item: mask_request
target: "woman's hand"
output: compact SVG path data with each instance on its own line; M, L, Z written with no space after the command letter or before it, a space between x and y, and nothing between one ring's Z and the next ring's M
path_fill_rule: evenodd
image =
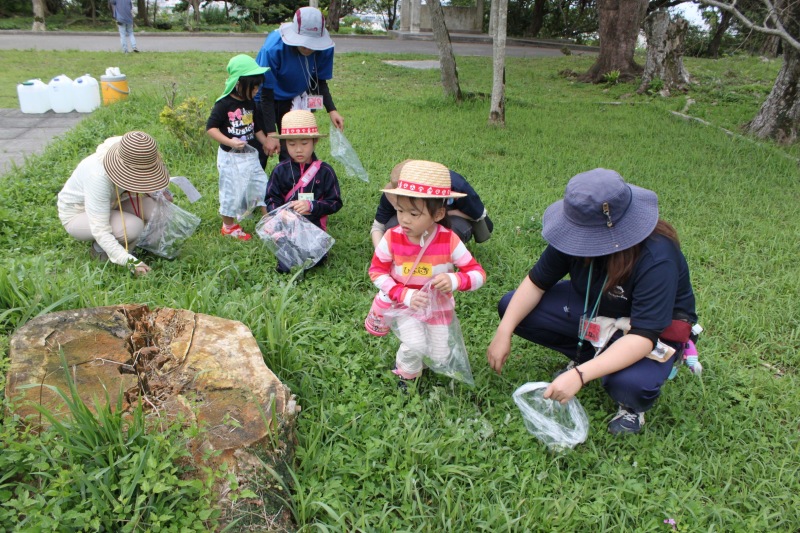
M415 291L411 298L409 308L415 311L421 310L427 307L428 303L428 295L423 292L419 290L415 290Z
M236 150L240 150L247 146L247 142L237 138L232 138L228 140L228 146Z
M273 136L267 135L267 141L262 146L264 152L268 157L275 154L279 153L280 149L280 140Z
M447 273L441 273L434 277L431 283L433 287L441 292L446 293L452 293L452 281L450 277Z
M297 214L302 215L307 215L311 213L310 202L303 200L298 200L290 202L290 206L292 210L294 210Z
M151 270L151 268L143 262L139 262L134 268L133 273L136 277L147 275Z
M344 121L344 117L335 110L329 112L329 116L331 121L336 128L343 131Z
M501 374L502 369L510 353L511 345L511 335L508 335L498 330L491 342L487 350L487 358L490 366L496 373Z
M564 404L574 397L583 386L580 375L574 368L558 376L547 388L543 396L546 399L551 399Z

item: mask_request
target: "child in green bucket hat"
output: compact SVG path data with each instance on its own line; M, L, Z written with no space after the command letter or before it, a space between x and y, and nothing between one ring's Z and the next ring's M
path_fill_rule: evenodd
M223 94L217 99L207 122L207 134L219 143L218 155L220 214L223 220L221 234L245 241L252 237L242 229L236 220L248 214L251 209L257 206L266 214L263 200L266 190L267 176L259 161L259 156L267 142L261 111L253 100L263 82L264 74L269 68L259 66L253 58L241 53L230 60L227 67L228 76Z

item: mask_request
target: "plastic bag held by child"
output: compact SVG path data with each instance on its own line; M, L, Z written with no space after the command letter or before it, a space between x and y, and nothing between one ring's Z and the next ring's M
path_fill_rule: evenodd
M332 126L330 136L331 156L345 166L346 173L350 176L357 177L365 182L369 182L368 175L354 149L344 135L342 131Z
M589 426L587 415L577 399L573 398L565 404L544 398L543 394L550 383L544 382L531 382L521 386L511 395L523 415L525 425L529 432L547 445L549 449L556 451L568 448L573 448L587 439Z
M264 200L266 194L267 176L260 164L257 150L251 146L247 145L241 150L220 151L218 161L220 185L220 190L237 191L237 194L224 196L220 193L220 212L240 220L249 216L256 207L265 205ZM223 188L223 183L230 184Z
M330 235L291 209L289 204L285 204L264 216L256 225L256 233L283 264L290 268L297 266L309 268L317 263L328 252L336 241Z
M178 254L184 242L195 232L201 221L199 217L182 209L168 200L160 193L155 193L151 195L155 203L155 209L144 227L139 239L137 246L154 254L169 259L174 259Z
M429 282L419 290L428 296L428 305L423 309L415 311L405 306L394 307L385 311L384 320L391 328L402 343L398 358L399 363L403 357L417 361L421 358L423 365L433 371L472 386L474 382L460 325L454 311L454 301L453 297L434 288ZM402 366L414 367L413 363Z

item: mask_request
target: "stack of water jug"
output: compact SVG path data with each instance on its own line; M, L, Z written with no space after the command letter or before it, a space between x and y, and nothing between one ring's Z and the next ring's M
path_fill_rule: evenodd
M74 80L64 75L55 76L48 84L44 84L40 79L34 79L18 84L17 89L21 112L35 114L44 113L51 109L56 113L67 113L73 111L88 113L99 107L101 102L98 81L87 74Z

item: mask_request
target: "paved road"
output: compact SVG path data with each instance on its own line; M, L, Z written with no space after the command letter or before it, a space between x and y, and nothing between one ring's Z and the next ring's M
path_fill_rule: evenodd
M261 34L172 34L137 32L137 45L142 52L206 51L233 52L245 52L255 54L263 43L265 36ZM30 32L0 31L0 50L70 50L93 51L119 51L119 34L107 32L85 33L71 33L49 32L44 34ZM428 40L396 39L385 37L355 36L337 36L333 37L336 43L335 52L340 53L356 52L438 54L435 42ZM484 36L457 36L453 35L454 54L464 56L492 56L491 42ZM562 55L557 46L548 48L526 45L509 45L505 53L511 57L549 57Z

